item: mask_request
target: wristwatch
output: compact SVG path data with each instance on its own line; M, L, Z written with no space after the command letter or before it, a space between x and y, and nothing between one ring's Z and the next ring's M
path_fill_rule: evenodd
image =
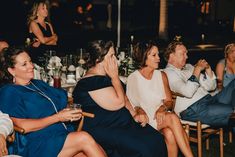
M190 81L199 83L199 81L195 75L191 75L191 76L188 80Z

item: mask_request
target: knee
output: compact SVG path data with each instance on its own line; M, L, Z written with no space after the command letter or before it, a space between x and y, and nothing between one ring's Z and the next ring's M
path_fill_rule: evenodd
M172 113L168 113L167 116L168 121L169 125L176 124L180 124L180 122L179 118L176 114Z
M95 141L92 137L91 135L84 131L79 131L81 132L76 132L75 134L75 138L74 139L76 142L76 144L83 145L90 145L95 143Z

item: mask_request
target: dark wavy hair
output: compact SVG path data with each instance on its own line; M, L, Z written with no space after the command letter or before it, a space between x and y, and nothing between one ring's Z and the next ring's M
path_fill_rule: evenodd
M169 59L169 57L171 53L175 53L175 50L178 45L184 45L183 42L178 41L174 41L170 43L167 47L164 53L164 58L167 62Z
M143 42L138 42L134 45L133 50L133 58L138 67L138 68L145 67L146 65L146 61L149 54L150 50L153 46L156 46L157 47L156 43L154 41L150 40L151 41Z
M103 61L104 60L104 56L108 53L109 49L114 46L113 42L112 41L108 41L106 42L102 40L97 40L90 42L88 45L88 46L87 50L89 54L89 58L87 62L87 67L90 68L94 66L98 63Z
M10 48L5 48L0 54L0 85L6 84L9 83L13 83L13 76L8 72L8 68L12 68L14 67L16 63L15 58L20 54L24 52L28 53L27 52L27 50L23 48L19 47L8 47Z

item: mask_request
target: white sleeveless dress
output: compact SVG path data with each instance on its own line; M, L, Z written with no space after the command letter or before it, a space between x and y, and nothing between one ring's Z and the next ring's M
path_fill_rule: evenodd
M154 118L155 113L158 109L163 103L163 101L166 97L163 83L161 71L157 70L155 70L151 79L152 80L149 80L143 77L141 73L137 70L130 75L129 76L127 80L127 89L126 93L133 107L138 106L139 106L144 109L147 114L149 118L149 124L156 129L157 129L157 122Z

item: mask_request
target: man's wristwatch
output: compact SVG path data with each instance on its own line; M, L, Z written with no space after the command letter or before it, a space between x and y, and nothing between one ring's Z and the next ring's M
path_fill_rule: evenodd
M199 83L199 81L195 75L191 75L191 76L188 80L190 81Z

